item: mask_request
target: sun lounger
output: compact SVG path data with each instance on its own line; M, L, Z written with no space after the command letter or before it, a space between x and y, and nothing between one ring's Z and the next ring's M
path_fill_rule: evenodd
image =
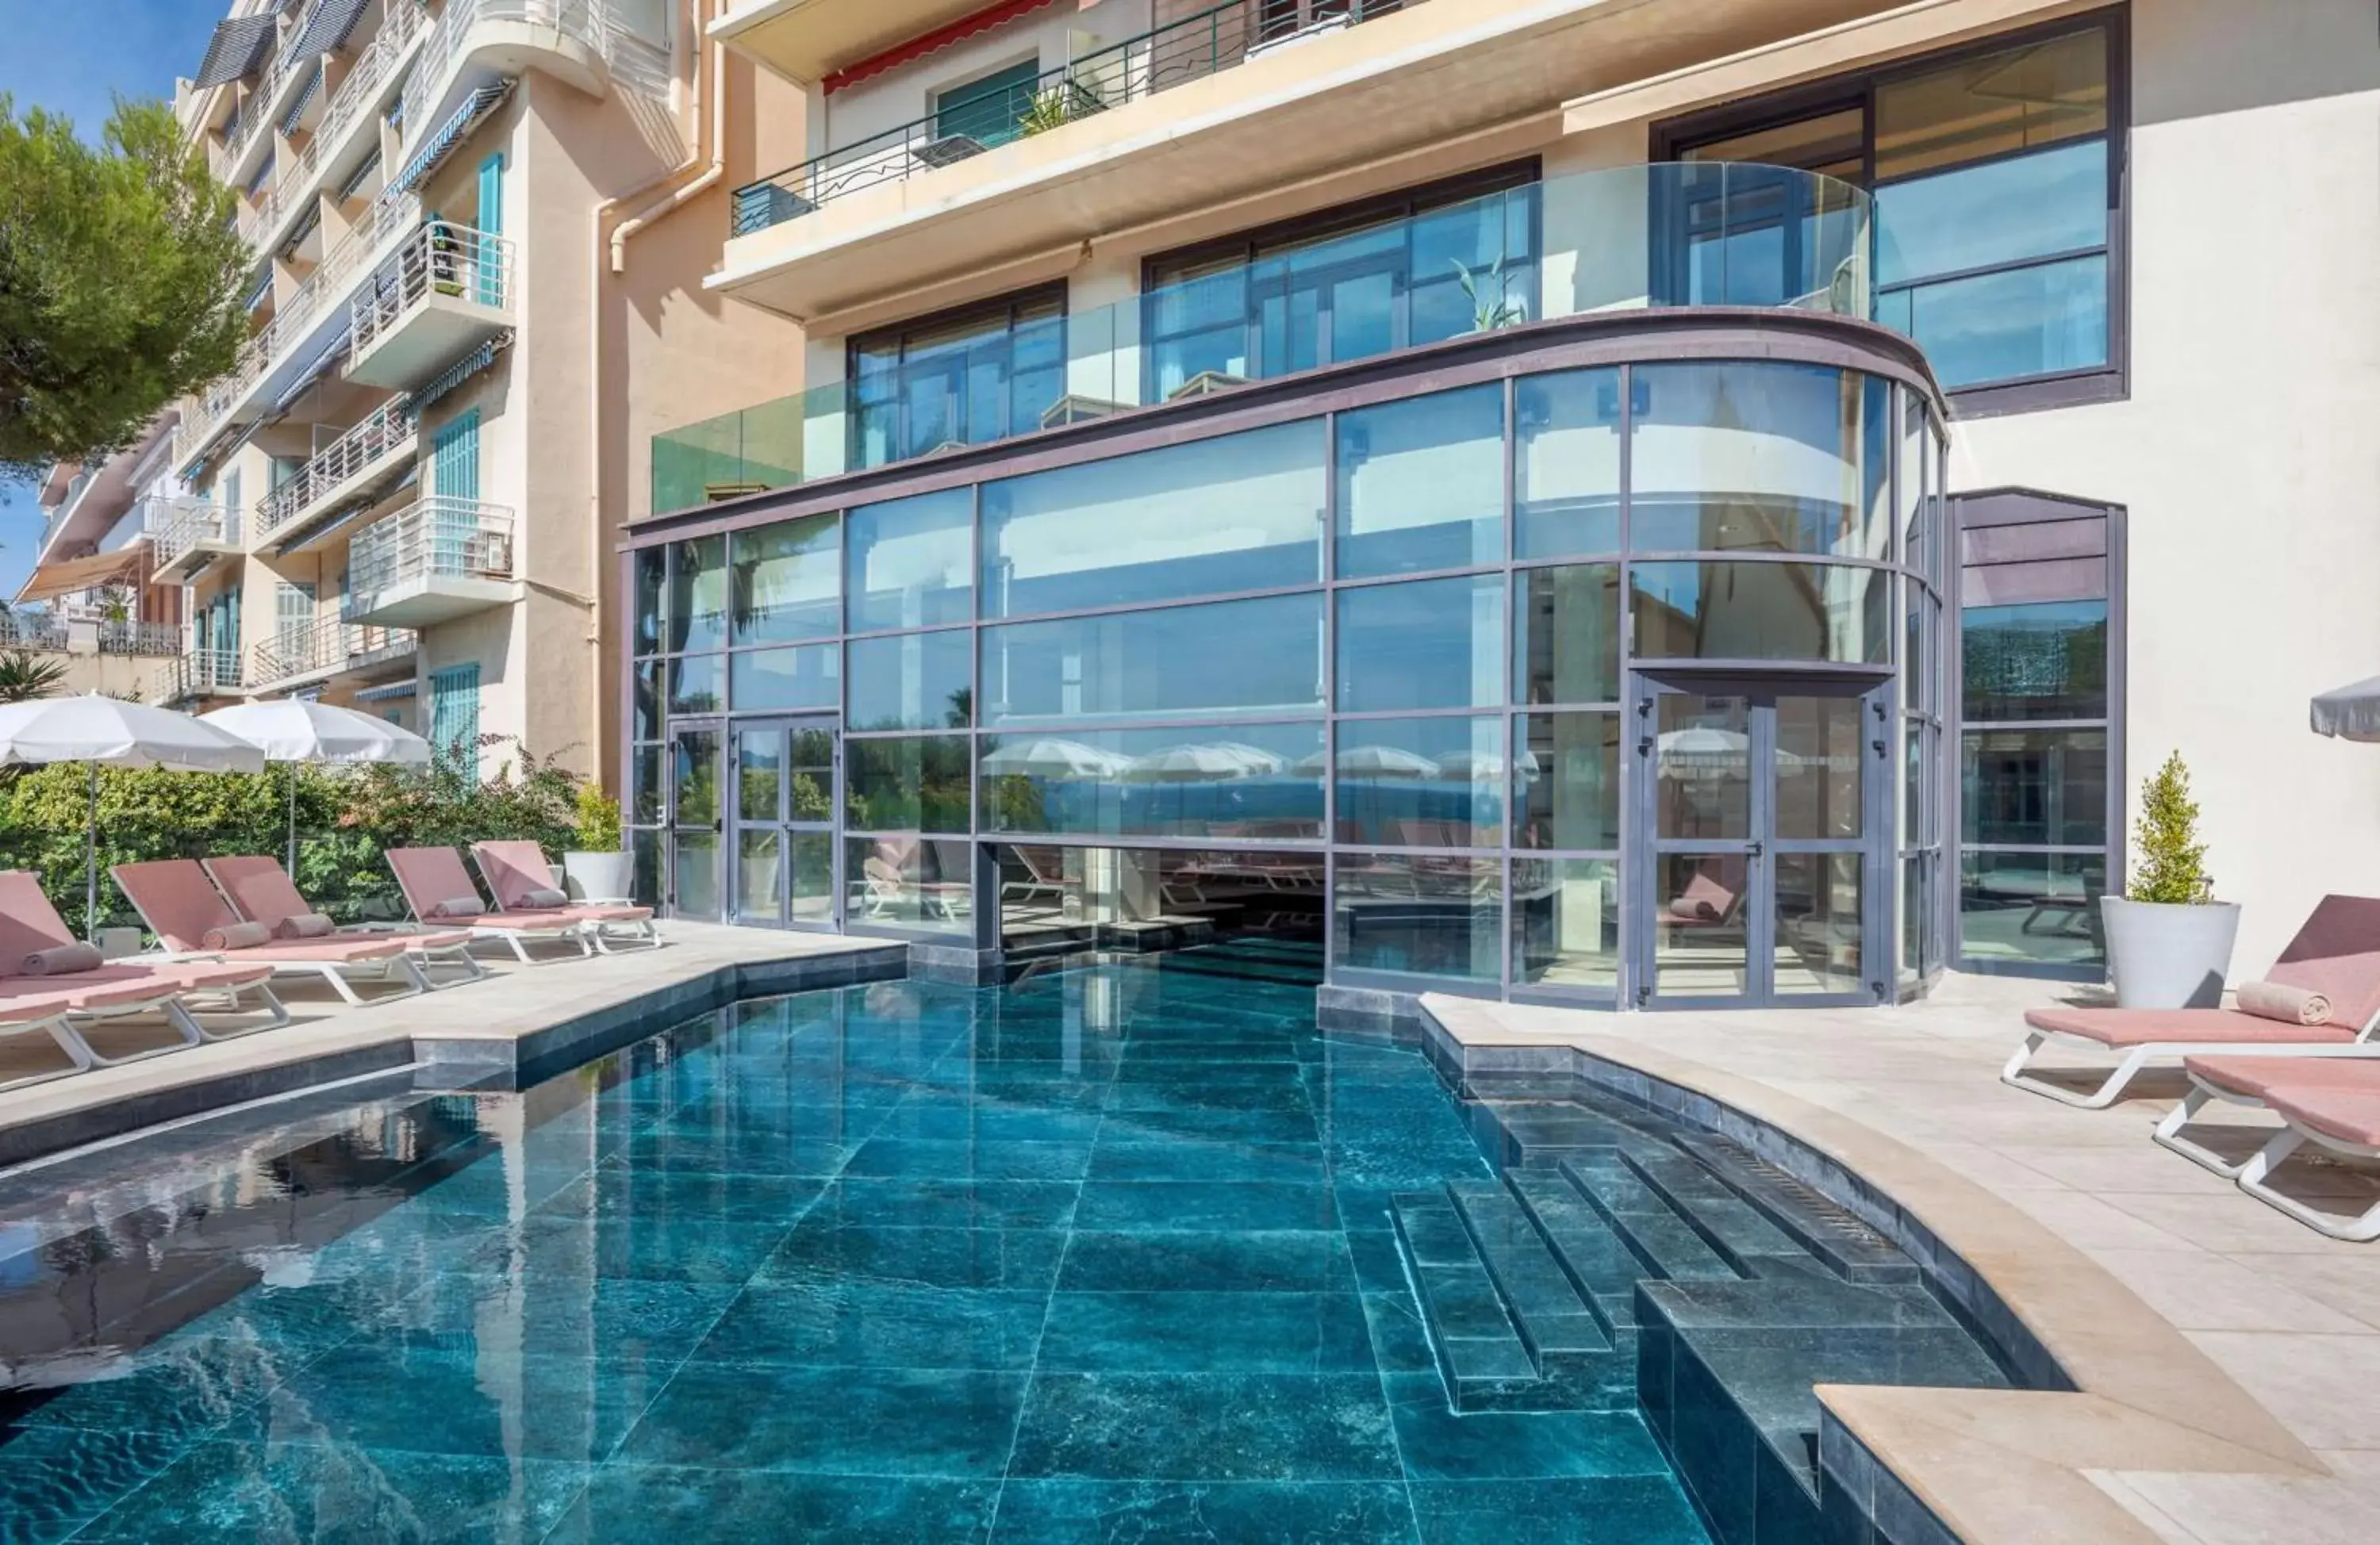
M22 871L0 871L0 1035L46 1032L72 1062L68 1068L8 1081L6 1088L100 1066L110 1066L288 1022L287 1011L269 989L270 967L204 961L118 960L55 974L23 975L27 956L75 944L71 932L42 890L37 875ZM81 1030L94 1021L156 1012L176 1034L174 1044L129 1055L108 1056L91 1044ZM212 1031L197 1017L199 1009L247 1012L246 997L253 992L271 1017L267 1023L227 1032Z
M622 939L642 948L661 943L652 924L650 908L622 904L540 904L536 893L549 891L552 882L550 867L540 846L532 840L483 841L472 845L471 851L501 913L552 918L566 917L579 923L596 948L610 953Z
M278 860L268 856L233 856L201 860L206 874L243 918L278 931L286 920L319 913L299 891ZM339 928L329 937L394 939L399 941L427 981L434 967L456 967L462 972L461 981L480 980L489 973L469 953L470 935L467 929L430 932L407 924L395 931L385 927Z
M551 913L499 913L486 911L478 889L457 851L452 848L388 849L385 856L413 917L433 925L452 924L465 929L474 942L501 941L526 965L588 957L596 948L591 936L577 920ZM572 954L532 955L528 946L541 942L570 945Z
M2380 1239L2380 1201L2353 1217L2315 1209L2273 1187L2272 1173L2308 1145L2362 1162L2380 1161L2380 1063L2333 1060L2300 1066L2290 1079L2267 1090L2263 1102L2288 1124L2242 1166L2236 1179L2240 1189L2326 1237L2358 1243Z
M270 964L276 974L322 981L352 1006L368 1001L353 989L351 974L399 984L401 992L380 995L378 1000L426 992L430 984L398 936L339 937L270 942L239 948L208 948L209 933L242 927L246 923L218 893L196 860L169 860L115 865L110 870L117 885L170 956L212 958L241 963Z
M2271 982L2323 994L2332 1002L2331 1022L2309 1027L2224 1008L2151 1010L2089 1008L2038 1009L2026 1013L2027 1035L2002 1072L2003 1082L2079 1106L2100 1109L2115 1101L2143 1068L2192 1056L2242 1055L2312 1057L2368 1056L2380 1052L2373 1034L2380 1020L2380 899L2330 895L2317 905L2266 976ZM2087 1093L2040 1077L2030 1066L2042 1046L2049 1044L2119 1056L2115 1067Z
M2264 1108L2274 1092L2296 1083L2321 1082L2338 1087L2366 1087L2380 1094L2380 1044L2374 1044L2372 1057L2335 1056L2312 1059L2284 1056L2192 1056L2182 1065L2192 1087L2158 1124L2152 1133L2155 1141L2228 1178L2238 1179L2248 1160L2234 1161L2186 1134L2208 1104L2222 1102Z

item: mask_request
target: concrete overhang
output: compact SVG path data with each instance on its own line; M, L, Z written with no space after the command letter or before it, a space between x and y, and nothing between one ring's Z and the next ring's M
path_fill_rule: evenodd
M745 0L708 25L707 34L797 84L811 85L832 73L987 8L988 0Z

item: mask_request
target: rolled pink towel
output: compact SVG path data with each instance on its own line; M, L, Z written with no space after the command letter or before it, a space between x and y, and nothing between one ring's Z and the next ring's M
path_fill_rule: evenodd
M2240 984L2235 995L2236 1006L2240 1011L2271 1020L2311 1027L2330 1023L2333 1008L2325 996L2313 990L2262 980Z
M518 910L548 910L563 908L568 904L568 897L562 891L546 887L536 887L523 892L518 902Z
M331 918L323 914L301 913L281 919L273 930L276 936L285 940L298 940L325 937L334 934L336 926Z
M96 970L103 963L103 958L96 946L87 942L76 942L46 948L29 953L22 961L22 973L29 976L47 976L67 974Z
M455 919L480 916L485 913L484 904L477 897L446 899L431 906L428 915L430 919Z
M264 924L251 922L243 922L207 930L201 939L201 948L211 951L240 950L265 945L272 941L273 932Z

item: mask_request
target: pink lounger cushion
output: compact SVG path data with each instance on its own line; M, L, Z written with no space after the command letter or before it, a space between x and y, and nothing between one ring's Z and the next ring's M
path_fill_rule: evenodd
M2095 1008L2029 1010L2024 1020L2032 1029L2090 1040L2115 1049L2163 1044L2302 1045L2353 1043L2357 1037L2357 1026L2337 1022L2317 1026L2303 1026L2217 1008L2157 1010Z
M200 952L207 931L235 925L241 920L221 898L196 860L169 860L116 865L111 870L119 887L168 948L178 952ZM245 961L346 964L391 959L423 942L419 935L384 935L373 937L277 942L224 953Z
M2368 1092L2380 1095L2380 1057L2370 1058L2332 1056L2308 1057L2239 1056L2195 1056L2185 1058L2184 1068L2191 1076L2228 1093L2263 1100L2279 1089L2326 1089Z
M278 860L269 857L243 856L206 860L203 867L249 920L275 929L288 918L310 914L315 911L297 888ZM287 953L317 946L346 947L358 942L377 946L393 943L407 950L437 949L468 946L470 936L467 929L448 932L339 935L296 939L276 939L269 947L276 960L309 960L325 958ZM252 958L263 958L261 950L237 952ZM327 959L341 960L352 958L337 954Z
M164 990L153 981L63 985L69 978L10 978L0 982L0 1019L14 1020L46 1017L64 1011L127 1006L158 997Z
M565 917L577 922L643 922L651 916L651 909L636 906L579 905L562 907L531 907L527 899L533 891L550 887L552 877L542 849L531 840L508 840L474 843L472 852L504 911L534 911L548 918Z
M2353 1146L2380 1149L2380 1091L2369 1092L2289 1086L2275 1090L2266 1100L2270 1108L2299 1127Z

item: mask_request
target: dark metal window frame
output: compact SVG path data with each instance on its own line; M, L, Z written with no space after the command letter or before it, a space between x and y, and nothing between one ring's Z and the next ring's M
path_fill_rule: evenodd
M907 368L906 337L920 332L980 320L1004 319L1005 332L1013 341L1021 310L1054 303L1059 333L1059 356L1062 370L1068 356L1068 331L1071 320L1068 284L1062 278L903 320L848 337L845 344L844 393L847 428L846 465L856 468L868 465L860 453L863 426L860 392L861 359L870 349L891 344L901 350L897 371ZM1010 426L998 439L1012 439L1029 430ZM905 418L905 396L896 392L895 400ZM916 460L916 454L895 460Z
M1927 278L1924 284L2020 271L2104 251L2107 260L2107 360L2104 366L2025 376L1945 391L1956 420L2123 400L2129 396L2130 199L2128 151L2131 111L2129 6L2119 5L1850 72L1825 80L1657 123L1651 129L1650 159L1670 162L1695 146L1854 107L1864 114L1862 187L1875 191L1875 104L1878 88L1967 60L2095 30L2106 34L2107 79L2107 233L2105 246L2021 260ZM2029 149L1956 163L1961 168L2037 151ZM1917 175L1933 175L1954 168L1937 167ZM2086 136L2064 143L2087 143Z

